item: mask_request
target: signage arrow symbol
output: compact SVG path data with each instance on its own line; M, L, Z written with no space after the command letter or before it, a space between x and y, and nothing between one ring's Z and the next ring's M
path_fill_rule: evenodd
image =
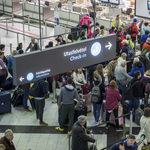
M106 45L105 48L108 48L109 51L110 49L112 46L112 45L109 41L108 44L110 45Z
M22 82L24 80L23 76L22 78L21 76L19 80Z

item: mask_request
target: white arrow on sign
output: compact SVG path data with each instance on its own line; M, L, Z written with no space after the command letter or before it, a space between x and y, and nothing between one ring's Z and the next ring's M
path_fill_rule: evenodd
M19 80L22 82L24 80L23 76L22 78L21 76Z
M109 41L108 44L110 45L106 45L105 48L108 48L109 51L110 49L112 46L112 45Z

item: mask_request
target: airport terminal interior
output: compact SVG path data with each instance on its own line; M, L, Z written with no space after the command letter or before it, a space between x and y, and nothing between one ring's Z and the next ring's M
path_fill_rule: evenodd
M17 49L18 53L12 56L13 66L13 75L9 72L6 79L11 78L13 79L11 88L7 89L1 87L2 79L0 74L0 105L0 139L5 136L6 136L5 131L10 128L13 132L13 142L15 149L5 149L8 150L75 150L80 147L77 142L76 148L72 149L72 135L68 133L68 123L64 128L63 132L57 130L54 128L59 127L59 114L57 102L58 102L61 86L65 79L66 72L79 68L83 68L83 74L85 79L85 83L92 84L94 70L91 75L91 70L99 64L103 64L103 70L105 90L109 88L109 80L105 68L112 60L116 60L123 55L119 54L116 55L117 43L119 36L129 35L132 38L127 31L128 26L133 22L137 23L138 33L135 37L135 41L133 47L133 57L129 57L129 51L126 60L125 72L129 73L132 67L132 63L141 55L141 43L140 43L143 32L144 22L148 23L147 29L150 33L150 0L62 0L0 0L0 48L5 45L4 49L0 49L0 56L3 52L7 60L14 53L19 43L22 43L22 48L24 54L19 54L20 49ZM141 128L140 123L131 120L132 116L131 112L127 110L127 115L123 114L125 107L121 106L123 124L122 125L123 131L117 133L115 124L110 122L110 128L106 130L106 118L103 119L102 107L103 103L102 101L99 122L96 122L93 113L93 107L91 102L92 109L87 113L86 128L93 132L93 138L98 140L95 144L97 150L108 149L114 144L126 140L129 134L133 134L136 138L139 133ZM43 121L49 124L45 126L39 123L36 112L32 105L31 100L27 100L27 105L30 112L25 110L23 102L17 106L11 105L11 112L7 112L5 104L1 95L5 92L9 92L11 96L11 102L15 92L22 85L32 83L38 80L46 79L51 86L50 92L45 99L45 105L43 115ZM29 47L33 46L29 43L34 39L39 47L38 51L31 52ZM146 107L146 102L139 99L139 107L143 106ZM143 71L145 77L146 71L150 69L148 64L150 60L147 61L144 72ZM83 18L83 17L87 16L91 22L88 25ZM70 34L73 35L73 42L67 42ZM59 42L59 34L66 42ZM143 145L143 141L136 149L141 150ZM107 98L107 93L104 94L103 101ZM147 35L147 41L150 46L150 39ZM117 16L121 17L119 21L115 20ZM83 32L85 40L80 36ZM110 34L110 30L113 30L114 34ZM53 43L53 46L49 46L49 42ZM3 69L0 63L0 71ZM82 19L84 24L80 24ZM83 26L88 26L90 27L82 28ZM89 36L89 31L91 31L91 36ZM136 117L141 117L139 113ZM94 144L89 142L87 143L92 145ZM126 38L122 41L126 42ZM0 150L4 150L1 146ZM116 24L114 25L114 19ZM96 56L100 54L102 56ZM127 26L125 30L123 29ZM6 80L4 84L6 85ZM124 150L129 150L125 148Z

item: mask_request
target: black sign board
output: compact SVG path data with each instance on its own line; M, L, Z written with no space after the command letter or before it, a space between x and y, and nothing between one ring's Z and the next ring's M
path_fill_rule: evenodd
M35 81L44 78L52 76L72 70L82 67L90 66L91 65L106 61L115 58L116 54L116 35L112 34L114 35L110 35L101 37L94 39L85 40L81 41L54 47L46 50L33 52L21 55L14 56L13 59L13 80L15 85L19 85Z

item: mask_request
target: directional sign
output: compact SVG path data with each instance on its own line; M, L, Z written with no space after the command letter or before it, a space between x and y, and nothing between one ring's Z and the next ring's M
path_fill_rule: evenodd
M44 78L52 76L72 70L82 67L85 67L112 59L116 57L116 35L107 35L109 36L104 36L93 39L85 40L81 41L54 47L46 50L27 53L22 55L18 55L13 57L13 80L15 85L19 85L35 81Z

